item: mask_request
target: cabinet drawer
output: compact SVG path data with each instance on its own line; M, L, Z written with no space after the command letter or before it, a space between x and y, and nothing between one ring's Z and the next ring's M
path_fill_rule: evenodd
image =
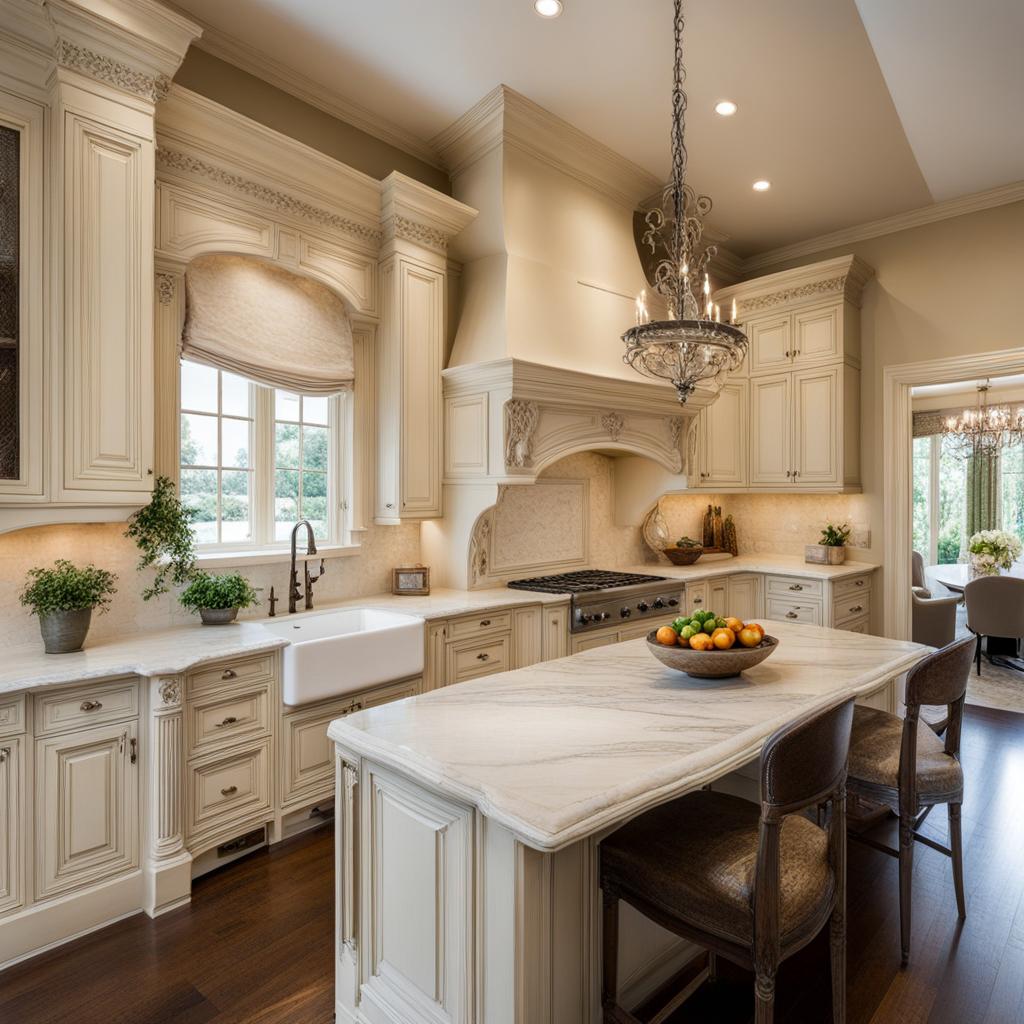
M849 620L870 616L870 592L852 594L842 597L836 597L833 602L833 610L832 621L834 626L839 626Z
M130 679L35 695L35 732L38 737L81 728L88 728L137 716L139 711L137 680Z
M227 695L208 693L204 699L202 694L192 696L188 701L187 724L189 757L233 745L240 740L251 740L271 735L270 707L270 683L264 683Z
M869 617L852 619L840 624L835 627L845 630L865 634L869 634Z
M571 638L570 643L571 653L575 654L580 652L614 644L618 642L618 632L601 633Z
M766 617L770 619L816 625L822 625L822 607L820 602L808 601L797 602L781 598L769 598L766 605Z
M497 632L509 632L512 627L512 611L507 611L492 613L487 613L476 616L467 616L456 619L450 620L448 626L448 639L452 641L475 637Z
M708 587L706 582L695 583L687 584L685 591L683 608L684 610L683 615L690 615L695 611L703 609L707 607L708 599Z
M26 727L25 704L25 694L18 694L0 698L0 736L15 735L24 732Z
M456 683L486 675L507 671L510 667L510 635L506 634L486 641L466 641L447 644L447 679L449 683Z
M273 677L276 654L270 653L251 658L226 661L195 671L188 676L188 692L193 693L215 686L221 687L227 684L233 684L266 679Z
M833 596L837 601L840 597L845 598L851 595L860 594L871 589L871 574L863 574L858 576L838 580L833 583Z
M807 597L819 599L823 596L824 585L822 580L816 579L780 576L766 576L766 593L768 597L783 597L793 600Z
M190 769L189 798L189 835L193 836L206 830L221 830L235 822L270 812L272 806L270 780L270 741L266 740L258 745L194 764Z

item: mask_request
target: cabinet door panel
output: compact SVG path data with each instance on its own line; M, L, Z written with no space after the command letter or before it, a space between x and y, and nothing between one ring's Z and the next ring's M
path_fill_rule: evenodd
M795 425L794 429L796 449L795 459L798 476L794 482L799 486L816 486L840 483L839 458L837 439L837 427L839 412L837 370L833 368L827 370L798 372L794 374Z
M761 616L760 595L760 577L756 574L744 574L730 577L727 615L736 617L748 622Z
M134 722L84 730L36 742L36 898L48 898L107 878L138 865L138 764L131 763L138 726Z
M5 740L0 740L0 914L18 907L23 903L23 850L27 838L24 829L25 810L23 793L24 777L24 741L22 737L13 737Z
M705 410L701 423L702 433L702 468L700 485L706 487L745 486L747 482L747 458L749 393L747 381L726 382L714 403Z
M543 661L551 660L566 656L568 652L568 610L567 606L542 608L543 621L542 642Z
M789 373L752 380L751 448L750 484L755 485L789 485L791 481L790 473L793 467L791 456L792 432L792 377Z
M791 363L792 337L792 323L789 314L748 323L747 329L750 345L750 359L751 373L766 372L775 372L789 367Z
M795 332L794 347L794 367L835 359L839 353L839 331L838 308L797 313L794 317Z

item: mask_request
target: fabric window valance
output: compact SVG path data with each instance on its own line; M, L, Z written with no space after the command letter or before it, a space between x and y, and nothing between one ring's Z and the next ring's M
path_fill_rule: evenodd
M914 411L912 417L913 437L915 438L935 435L943 433L943 425L949 417L959 415L964 407L939 410L923 411Z
M261 384L307 395L329 395L352 387L354 379L352 328L342 300L326 286L264 261L241 255L221 254L198 257L185 270L187 309L182 341L182 356L247 378Z

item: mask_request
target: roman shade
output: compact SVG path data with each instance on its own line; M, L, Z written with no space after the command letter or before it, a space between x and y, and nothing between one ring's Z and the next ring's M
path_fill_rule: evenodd
M353 347L351 325L342 300L326 286L275 265L244 255L221 254L198 257L189 264L186 273L187 314L182 339L182 356L251 379L257 383L306 395L329 395L352 387L354 378Z

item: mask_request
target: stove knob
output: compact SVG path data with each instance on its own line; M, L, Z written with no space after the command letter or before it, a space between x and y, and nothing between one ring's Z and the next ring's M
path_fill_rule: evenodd
M661 598L657 598L652 605L656 609L660 609L665 607L665 603L663 602Z
M620 610L620 615L622 618L626 618L630 617L632 613L632 609L624 606Z
M592 621L592 616L586 613L580 613L578 619L579 623L582 625L586 625Z
M646 601L640 601L637 606L637 610L641 612L647 612L650 607Z
M603 621L607 620L610 616L610 612L601 612L594 617L599 621Z
M667 603L671 607L676 607L679 603L678 599L674 598L669 598Z

